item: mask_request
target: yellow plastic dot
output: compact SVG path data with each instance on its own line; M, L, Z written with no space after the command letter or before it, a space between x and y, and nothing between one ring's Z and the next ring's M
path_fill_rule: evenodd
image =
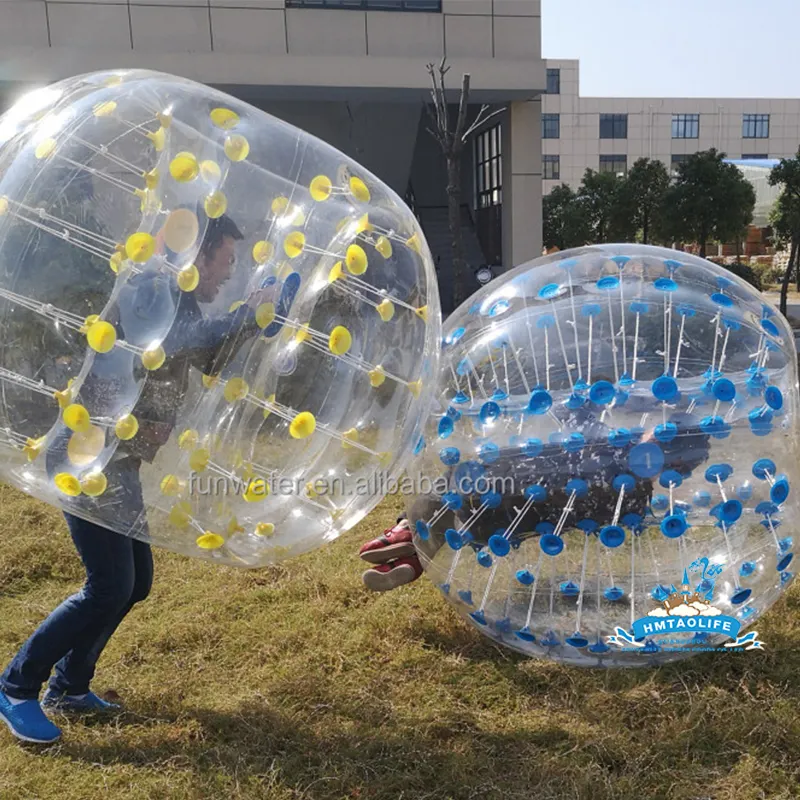
M229 313L232 313L244 305L244 300L237 300L232 303L228 309Z
M145 181L146 188L152 190L156 189L158 185L160 177L159 169L155 168L142 174Z
M225 539L220 535L210 531L207 531L196 539L197 546L205 550L214 550L219 548L224 545Z
M100 320L92 324L89 328L87 334L87 340L90 347L98 353L107 353L113 348L116 341L116 331L113 325L106 321Z
M421 253L421 247L419 238L418 234L414 233L406 242L407 246L418 254Z
M370 383L372 387L376 388L382 385L386 379L386 375L382 367L380 365L369 371L368 376L369 374Z
M118 75L112 75L104 79L102 84L108 87L112 87L119 86L123 80L122 76L117 74Z
M387 468L393 459L393 453L389 451L384 451L378 454L378 460L380 465Z
M310 189L311 198L317 202L322 202L326 200L330 197L332 190L332 182L326 175L317 175L311 182Z
M395 306L390 300L386 299L376 306L376 308L381 318L384 322L390 321L393 317L395 313Z
M6 196L2 196L0 199L0 216L4 215L8 212L9 206L9 202Z
M162 152L166 143L166 130L163 126L153 132L147 131L146 134L147 138L150 139L156 152Z
M316 427L316 420L314 416L311 412L306 411L298 413L290 424L289 429L290 435L296 439L302 439L306 438L312 434Z
M124 258L124 254L120 252L116 252L109 258L109 265L112 271L116 274L118 274L123 262Z
M70 404L63 410L63 420L66 427L75 432L86 432L90 429L91 425L89 412L83 405L77 404Z
M247 502L251 503L263 501L269 494L269 483L263 478L256 478L249 481L247 488L243 495L243 499Z
M92 314L85 318L83 326L81 326L81 332L84 334L88 332L89 328L99 321L100 318L98 314Z
M153 236L145 232L138 232L131 235L127 240L125 244L125 252L128 258L137 263L143 263L149 260L155 252L155 241Z
M349 182L350 192L357 201L365 203L370 202L370 193L365 183L359 178L354 176L351 177Z
M230 130L236 127L240 120L239 114L227 108L219 107L214 109L210 113L210 117L213 124L218 127L225 130Z
M191 292L195 290L199 283L199 272L197 268L193 263L180 271L177 276L177 283L180 289L185 292Z
M222 191L216 190L206 197L204 201L204 208L207 214L210 219L216 219L222 216L227 209L227 199Z
M393 252L391 244L389 240L386 236L380 236L374 245L376 250L386 259L390 258Z
M74 476L68 473L59 473L54 477L54 482L57 488L64 494L68 496L75 497L81 495L81 486L79 480Z
M200 175L203 180L210 183L217 183L221 177L221 168L214 160L204 160L199 164Z
M64 390L57 390L54 392L54 396L61 410L65 409L73 400L72 380L71 378Z
M56 141L52 138L47 138L40 142L36 147L34 153L36 158L40 160L48 158L54 151L56 147Z
M307 495L311 498L315 498L319 495L316 490L314 482L308 481L305 487Z
M192 470L196 472L202 472L207 468L210 457L210 454L208 450L204 448L200 448L191 453L189 460L189 465Z
M355 233L356 235L372 231L373 227L369 220L369 215L365 213L362 217L357 220L355 228Z
M260 265L265 263L274 255L274 247L272 243L264 240L262 240L255 243L252 250L253 260Z
M278 275L277 276L279 280L284 281L294 270L290 262L286 261L281 263L281 265L278 271Z
M129 413L119 418L115 424L115 434L120 440L127 441L131 439L137 434L139 427L138 421L134 415Z
M96 497L102 495L106 490L108 483L106 476L101 472L93 472L83 477L80 482L81 489L87 496Z
M332 331L329 338L329 349L336 355L343 355L348 352L352 344L352 337L348 329L343 326L336 326Z
M180 494L183 488L183 484L178 477L172 474L166 474L160 482L160 491L167 496L176 496Z
M179 435L178 440L179 447L183 450L191 451L196 448L199 440L199 434L197 430L193 429L186 429Z
M188 208L181 208L173 211L169 214L164 224L163 233L165 243L168 248L176 253L182 253L190 249L196 243L199 233L199 222L195 213Z
M290 202L288 198L284 196L278 196L272 201L271 205L271 209L274 214L279 216L283 214L288 207Z
M212 376L204 374L202 376L202 382L205 388L210 389L214 388L219 382L219 376Z
M288 234L284 240L284 251L289 258L292 259L300 255L304 250L306 239L304 234L299 231L293 231Z
M352 442L359 442L359 433L356 428L352 428L342 433L343 440L342 443L343 448L348 449L352 449L353 445Z
M86 466L92 463L101 453L105 446L105 430L99 426L91 425L86 431L74 432L71 436L67 446L67 454L71 463L77 466Z
M427 305L415 309L415 312L423 321L428 322L428 309Z
M189 152L183 152L179 153L174 157L169 166L169 170L172 177L177 181L183 183L193 181L199 173L199 167L196 156Z
M250 151L250 146L248 140L243 136L238 134L234 134L227 137L224 144L224 152L231 161L236 162L240 162L247 158Z
M163 347L158 346L154 348L146 350L142 353L142 361L143 365L147 370L152 371L161 367L166 359L166 355Z
M263 303L258 306L255 313L256 324L262 329L263 329L270 325L275 319L275 306L271 303Z
M117 103L114 101L108 101L96 104L93 110L94 117L104 117L109 116L117 109Z
M346 253L345 262L346 267L349 272L354 275L361 275L365 273L368 265L365 251L358 245L354 244L349 246Z
M223 394L226 400L232 403L242 400L249 393L249 387L246 381L240 377L233 377L228 380L224 388Z
M156 112L156 117L160 124L164 129L168 129L172 123L172 114L168 111L163 112Z
M342 277L343 271L343 263L340 261L334 264L329 273L328 279L328 283L331 284Z
M336 508L330 510L330 515L333 520L337 520L344 514L345 510L344 508Z
M273 393L266 398L266 403L270 405L270 406L275 403L276 395ZM265 407L263 410L263 416L265 419L271 414L272 410L270 407Z
M180 501L171 508L168 516L169 522L176 527L180 529L185 529L189 526L191 518L191 507L189 503L185 501Z
M273 535L275 530L275 526L273 523L265 522L261 522L256 525L255 532L258 536L269 537Z
M23 448L23 451L30 462L34 461L40 454L44 446L47 437L42 436L37 438L28 438Z
M141 190L137 188L133 193L140 198L140 210L146 214L152 214L160 211L162 205L161 200L157 193L148 189Z
M408 387L414 397L419 398L422 387L422 381L420 380L408 383Z

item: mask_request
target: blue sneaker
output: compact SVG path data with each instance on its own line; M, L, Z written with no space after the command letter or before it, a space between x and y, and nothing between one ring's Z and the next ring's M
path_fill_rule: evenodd
M108 702L104 700L91 691L81 698L61 694L52 689L48 689L45 693L41 704L43 708L66 713L75 713L82 714L112 712L121 709L120 705Z
M44 713L37 699L26 700L17 704L12 704L8 696L0 691L0 719L4 722L15 737L23 741L32 743L47 744L54 742L60 738L61 730L49 720Z

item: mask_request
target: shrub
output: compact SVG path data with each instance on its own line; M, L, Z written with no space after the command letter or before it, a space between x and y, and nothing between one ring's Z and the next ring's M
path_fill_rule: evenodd
M762 276L759 271L750 266L739 263L725 264L724 268L730 271L750 284L759 291L763 291Z

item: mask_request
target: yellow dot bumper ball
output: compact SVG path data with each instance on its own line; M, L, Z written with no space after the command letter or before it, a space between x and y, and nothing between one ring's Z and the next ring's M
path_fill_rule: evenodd
M72 78L25 95L0 120L0 342L0 405L0 479L53 505L112 530L191 556L240 567L255 567L312 549L335 538L365 516L382 499L368 489L399 477L421 435L438 370L441 329L436 277L428 248L414 215L388 186L333 147L243 102L198 83L156 72L117 70Z

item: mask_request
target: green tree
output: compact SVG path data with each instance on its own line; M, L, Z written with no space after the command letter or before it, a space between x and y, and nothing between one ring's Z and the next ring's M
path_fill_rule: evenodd
M752 219L755 202L755 190L736 166L724 162L725 154L713 148L691 155L685 162L679 165L677 180L664 193L663 212L660 227L664 237L674 241L695 242L699 245L701 258L706 256L706 243L710 240L730 241L742 236L743 231Z
M543 242L547 249L555 247L562 250L587 244L592 240L592 229L585 204L568 185L563 184L554 188L543 200Z
M787 301L788 287L793 271L798 271L798 283L800 283L800 148L792 159L781 159L780 163L771 170L769 181L771 185L783 184L783 189L771 213L770 220L773 227L773 236L778 243L790 246L790 258L782 281L780 293L780 311L785 315L787 311Z
M625 179L610 173L601 173L587 168L577 194L578 198L582 200L585 205L592 231L592 241L596 243L606 242L613 238L620 215L619 206Z
M665 196L670 184L670 177L666 167L661 161L644 157L637 160L631 168L625 180L620 187L616 216L615 229L625 232L624 240L632 241L640 232L642 240L645 244L649 243L654 224L660 214Z

